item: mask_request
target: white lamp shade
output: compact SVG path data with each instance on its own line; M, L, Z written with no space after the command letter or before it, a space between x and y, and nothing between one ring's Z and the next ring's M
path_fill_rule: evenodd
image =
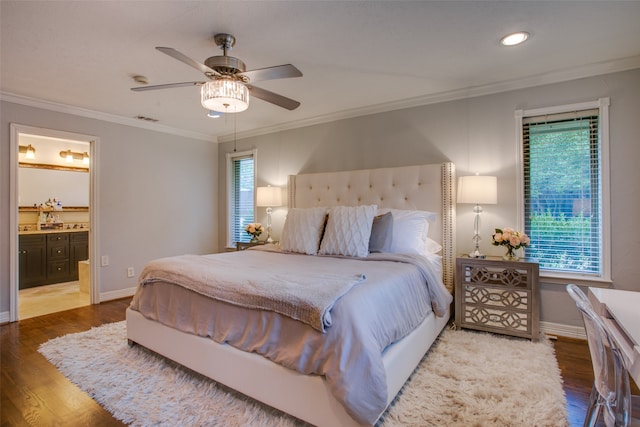
M273 207L277 206L281 206L282 202L282 196L280 187L275 187L270 186L266 187L258 187L257 190L256 202L257 206Z
M497 204L497 177L493 176L481 176L475 175L473 176L464 176L459 178L457 190L457 202L460 203L485 204Z

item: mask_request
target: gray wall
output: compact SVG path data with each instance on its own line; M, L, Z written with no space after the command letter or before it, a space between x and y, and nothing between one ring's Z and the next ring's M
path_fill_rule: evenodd
M189 253L211 253L217 250L217 179L218 148L214 142L193 139L7 102L1 102L0 130L0 207L0 318L8 318L9 302L9 235L18 231L9 229L9 212L16 207L9 204L10 166L15 159L10 159L10 123L46 128L100 137L98 155L99 193L99 252L96 256L109 255L111 265L99 268L101 295L106 298L130 293L136 286L136 278L127 278L126 269L133 266L138 275L148 260L160 257Z
M640 169L636 165L640 155L638 120L640 116L640 69L543 86L372 115L245 139L237 142L238 151L258 147L258 185L277 185L285 187L288 174L419 164L446 161L456 162L459 176L478 172L498 176L499 205L485 206L481 231L484 253L500 255L499 249L488 244L492 227L516 224L516 135L514 111L590 101L610 96L612 262L614 287L640 291L633 269L634 256L640 249L640 240L635 233L637 213L640 209ZM15 231L9 229L9 177L11 160L9 154L9 124L13 123L100 136L99 159L99 255L110 255L110 266L100 268L101 295L114 295L135 288L135 279L126 279L126 268L132 266L139 272L147 261L154 258L185 253L208 253L223 249L226 235L225 208L225 153L232 151L232 143L216 144L7 102L0 102L0 200L6 201L0 207L0 319L9 308L9 235ZM580 321L561 285L543 284L541 320L560 324L579 325ZM459 205L457 249L462 253L470 250L473 218L470 205ZM286 206L273 211L274 234L278 238L286 213ZM264 209L259 209L258 220L266 222Z
M285 187L287 175L291 174L382 167L452 161L457 165L458 175L489 174L498 176L498 204L485 206L481 231L483 252L492 255L502 255L500 248L490 246L490 235L494 227L515 226L517 221L516 182L517 133L514 116L515 111L592 101L610 96L611 226L613 240L612 263L614 286L623 289L640 290L633 267L635 256L640 250L640 240L636 232L637 214L640 210L640 169L637 165L640 154L639 134L640 112L640 69L461 100L423 106L311 126L237 141L238 151L257 147L258 185L279 185ZM560 284L543 284L541 292L541 319L546 322L568 325L581 325L580 317ZM473 216L470 205L458 205L457 249L462 254L472 249ZM219 212L220 224L219 243L221 247L225 244L225 184L224 167L225 153L232 151L232 142L219 145ZM279 237L286 213L286 207L274 209L274 236ZM264 210L258 210L258 220L266 222Z

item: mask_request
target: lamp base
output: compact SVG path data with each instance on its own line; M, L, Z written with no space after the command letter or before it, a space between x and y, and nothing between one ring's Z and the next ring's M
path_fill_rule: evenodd
M476 258L483 259L487 257L481 253L479 249L479 245L481 238L478 232L479 216L477 213L474 227L475 231L474 235L472 239L474 243L474 250L470 253L467 255L471 258Z
M486 255L482 254L477 250L475 250L467 255L471 258L485 259L486 257Z

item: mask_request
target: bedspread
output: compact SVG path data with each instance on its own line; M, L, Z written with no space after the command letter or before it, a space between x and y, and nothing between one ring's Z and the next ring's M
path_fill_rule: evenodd
M262 250L248 250L215 255L221 257L235 259L241 265L251 265L261 272L281 263L295 265L312 275L329 272L345 276L364 273L367 277L336 302L331 312L334 324L323 333L301 322L271 311L249 309L214 300L184 288L163 282L155 282L138 288L130 307L149 318L187 332L210 338L219 343L225 343L247 352L255 352L277 363L305 374L324 375L327 383L336 398L353 418L361 423L372 425L385 408L387 401L386 377L382 359L383 349L407 335L428 316L433 316L431 295L442 295L440 291L428 291L432 287L441 287L451 300L451 296L440 280L426 284L424 269L428 269L428 261L419 269L411 259L379 260L325 257L276 253Z
M361 273L342 275L327 272L312 274L294 264L273 264L267 269L258 269L253 263L241 265L233 263L234 257L184 255L154 260L146 265L139 279L141 286L160 281L176 284L213 298L243 307L273 311L303 322L322 332L332 325L330 310L338 299L366 277Z

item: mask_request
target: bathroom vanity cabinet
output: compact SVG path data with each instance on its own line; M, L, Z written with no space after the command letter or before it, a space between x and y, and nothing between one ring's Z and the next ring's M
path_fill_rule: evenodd
M78 280L78 262L88 259L88 231L81 231L77 232L56 232L29 234L20 234L19 239L19 288L24 289L44 285Z

